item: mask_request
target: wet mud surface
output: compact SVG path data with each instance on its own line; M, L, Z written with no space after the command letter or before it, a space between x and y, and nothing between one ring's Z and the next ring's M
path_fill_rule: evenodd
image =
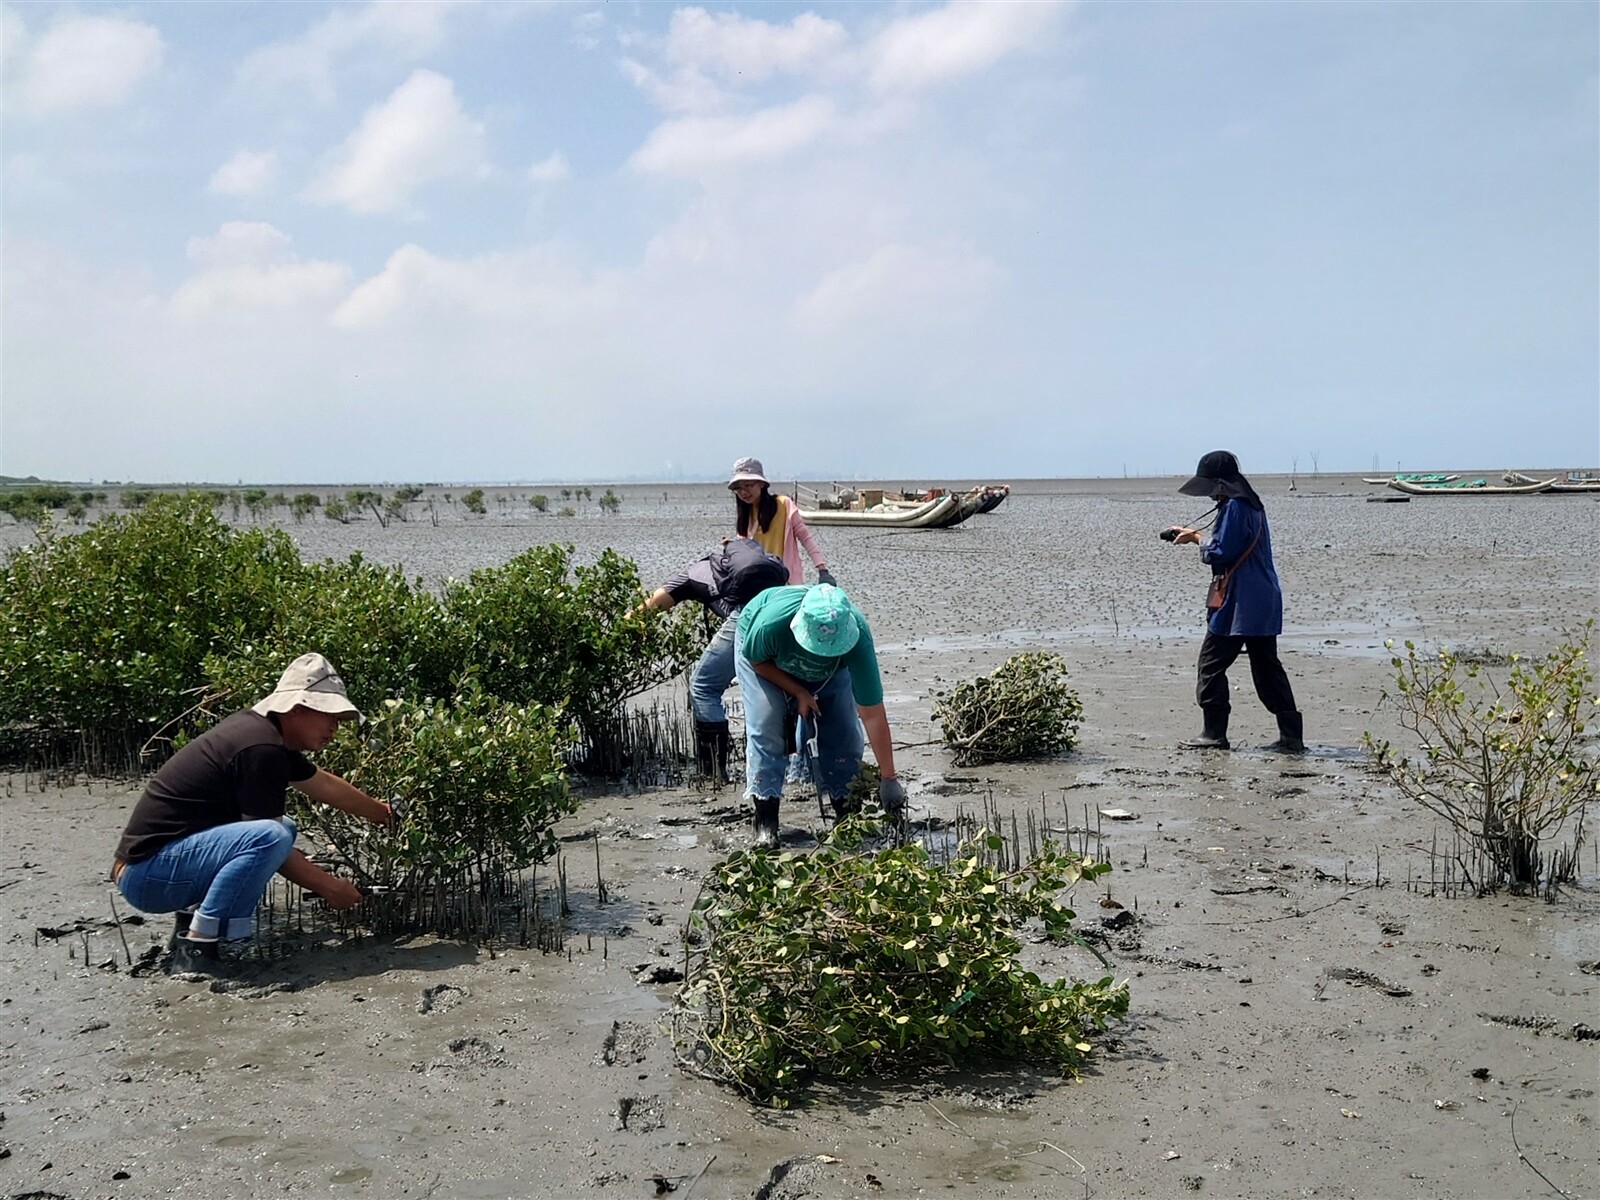
M1097 1196L1519 1197L1600 1195L1600 881L1590 846L1581 884L1557 902L1439 895L1429 875L1433 820L1401 803L1358 751L1362 732L1396 733L1378 698L1387 677L1385 638L1537 654L1596 609L1598 504L1583 498L1460 498L1367 506L1360 482L1303 479L1292 497L1279 479L1264 484L1287 601L1286 662L1305 713L1310 755L1289 760L1256 750L1276 733L1235 668L1234 753L1176 751L1197 720L1191 697L1205 578L1196 557L1153 536L1200 508L1159 481L1026 484L994 515L939 534L818 530L839 580L872 618L914 815L924 821L990 803L1100 845L1117 869L1073 900L1081 926L1132 987L1131 1016L1077 1081L1009 1063L822 1092L802 1110L769 1113L677 1068L662 1023L681 964L680 928L709 864L748 837L737 790L595 793L565 825L571 916L562 953L476 947L428 938L343 938L312 928L290 953L248 960L227 985L170 979L154 969L170 919L116 925L103 875L137 783L0 777L0 1196L684 1197ZM625 488L619 517L522 515L511 502L477 522L289 526L310 557L362 552L432 580L501 561L528 545L564 538L588 558L607 544L637 559L651 584L714 543L730 507L716 488ZM955 770L933 741L932 697L1022 648L1058 649L1086 706L1080 748L1048 763ZM1102 973L1082 949L1036 944L1027 953L1039 971ZM789 840L800 845L820 824L814 797L793 788L782 813Z

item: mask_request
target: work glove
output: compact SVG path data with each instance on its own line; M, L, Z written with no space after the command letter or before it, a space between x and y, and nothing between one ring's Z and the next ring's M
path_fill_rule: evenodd
M818 571L818 583L836 587L838 586L837 582L831 571L826 568L820 568Z
M906 801L906 792L899 780L891 777L880 780L878 792L880 803L885 812L891 816L898 817L904 812Z

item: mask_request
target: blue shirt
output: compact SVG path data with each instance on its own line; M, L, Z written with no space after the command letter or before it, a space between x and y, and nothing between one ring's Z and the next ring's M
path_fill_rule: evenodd
M1279 636L1283 626L1283 599L1272 556L1270 532L1265 513L1240 499L1225 500L1211 538L1201 545L1201 559L1212 566L1214 574L1220 574L1237 565L1232 576L1224 605L1209 616L1208 629L1219 636L1250 637Z

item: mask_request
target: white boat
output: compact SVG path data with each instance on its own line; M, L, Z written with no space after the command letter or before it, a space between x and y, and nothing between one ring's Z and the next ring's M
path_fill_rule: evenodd
M885 507L868 510L832 509L801 510L801 516L808 525L834 526L879 527L902 529L917 529L939 527L959 511L962 498L947 494L922 503L913 508Z

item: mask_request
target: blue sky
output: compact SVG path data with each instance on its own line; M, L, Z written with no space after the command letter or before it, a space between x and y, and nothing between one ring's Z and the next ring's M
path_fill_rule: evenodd
M961 4L10 4L0 7L3 113L0 473L83 479L339 481L711 478L753 453L778 477L1004 477L1183 473L1203 451L1226 445L1252 470L1518 466L1600 464L1600 7L1592 3L990 3Z

